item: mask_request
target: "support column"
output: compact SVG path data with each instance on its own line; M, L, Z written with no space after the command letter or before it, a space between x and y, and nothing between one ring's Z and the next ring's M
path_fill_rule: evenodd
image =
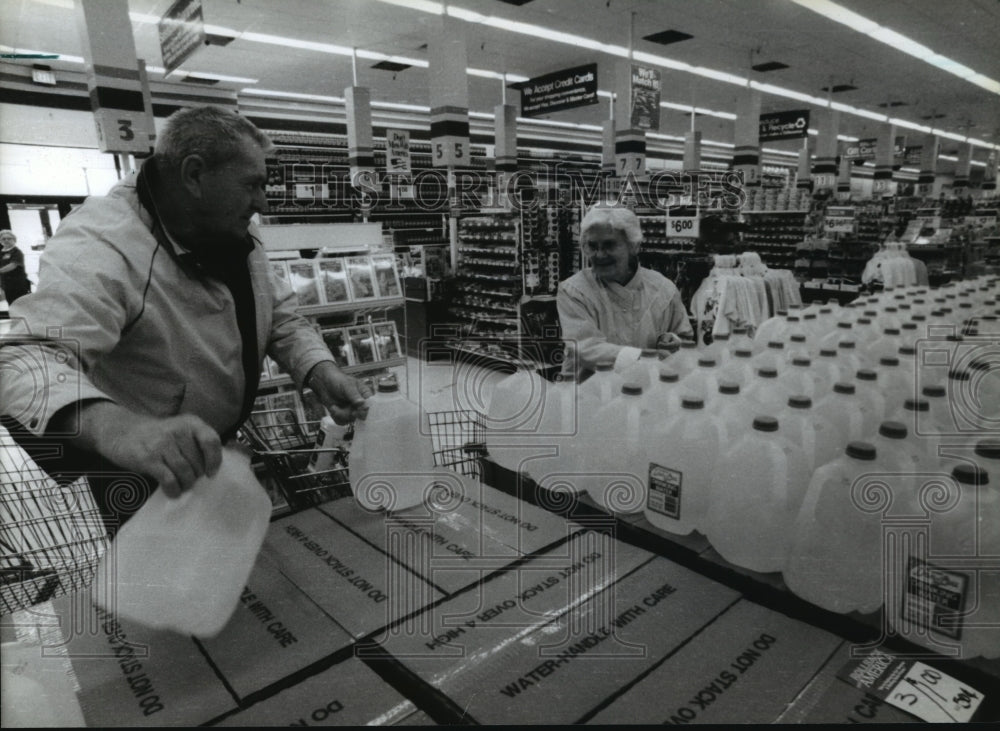
M759 121L761 104L761 92L755 89L747 89L742 92L737 104L737 118L734 124L734 142L735 146L732 167L735 172L742 173L745 186L760 186L760 167Z
M890 124L884 124L879 129L877 137L876 155L873 188L873 195L889 195L892 191L892 178L894 159L895 127Z
M812 165L813 193L822 190L833 190L837 184L839 168L837 158L839 145L838 140L840 112L832 109L827 109L814 112L814 119L818 119L818 134L816 142L816 158Z
M631 174L638 179L644 178L646 174L645 162L646 152L646 139L645 130L632 128L631 117L632 61L625 59L615 63L614 88L615 92L614 107L615 133L615 174L621 177Z
M796 185L796 189L809 190L813 187L810 173L811 169L811 158L809 140L807 135L802 141L802 147L799 152Z
M446 168L469 166L469 133L467 67L467 53L464 23L443 15L432 19L429 25L428 48L430 88L430 128L432 166Z
M1000 155L996 149L990 151L984 172L982 188L984 195L990 195L996 190L997 186L998 169L1000 161Z
M83 0L77 4L77 27L84 53L91 107L94 114L100 150L108 153L149 155L152 144L149 131L153 126L152 119L147 116L127 0Z
M972 145L966 142L960 142L958 145L958 161L956 165L953 187L956 193L960 192L964 193L968 192L971 167Z
M495 168L497 175L497 188L502 191L506 190L507 182L512 175L517 171L517 106L508 104L501 104L496 106L494 110L495 128Z
M851 187L851 173L853 165L853 161L846 155L846 144L841 144L838 147L840 153L838 167L838 172L836 190L838 198L845 199L850 197Z
M374 170L373 138L370 99L370 92L368 88L355 85L344 89L348 140L348 159L352 184L354 184L362 174L372 174Z
M917 194L928 198L933 192L938 161L939 147L939 140L937 136L931 133L926 133L923 138L921 155L920 168L917 184Z
M702 132L692 129L685 136L682 171L691 172L696 171L700 168L701 156L701 148Z
M613 118L602 121L602 164L601 168L602 174L611 177L615 176L616 172L615 147L615 123Z

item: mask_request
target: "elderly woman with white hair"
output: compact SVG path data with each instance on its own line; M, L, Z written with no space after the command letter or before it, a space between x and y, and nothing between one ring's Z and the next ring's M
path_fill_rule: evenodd
M563 338L567 349L563 372L583 373L592 370L601 361L614 361L617 371L638 359L642 349L661 348L673 342L693 338L693 331L678 288L663 275L639 265L638 256L643 234L637 216L629 209L597 206L588 211L581 223L580 241L584 256L590 259L591 265L559 284L557 304Z
M0 290L9 305L21 297L31 292L31 285L26 273L24 262L24 255L16 245L17 239L16 235L9 229L0 230Z

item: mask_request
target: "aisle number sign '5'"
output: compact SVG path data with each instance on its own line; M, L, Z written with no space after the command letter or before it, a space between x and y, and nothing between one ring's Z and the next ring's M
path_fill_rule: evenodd
M460 136L443 136L432 139L432 162L434 167L447 167L468 165L468 139Z

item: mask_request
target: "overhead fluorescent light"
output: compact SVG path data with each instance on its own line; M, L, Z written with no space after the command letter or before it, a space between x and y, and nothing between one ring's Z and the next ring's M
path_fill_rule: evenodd
M890 124L897 126L922 132L927 133L931 133L931 128L925 125L918 124L897 118L888 119Z
M795 151L790 151L782 150L774 148L762 148L762 152L765 152L770 154L786 156L795 157L799 157L799 152Z
M954 156L939 154L938 159L954 162L958 162L958 157Z
M829 107L828 100L770 84L766 84L751 80L750 87L768 93L810 103L822 107Z
M989 149L1000 149L1000 146L994 144L983 140L971 138L967 138L967 142L972 145L977 147L981 147Z
M403 111L409 111L429 113L431 107L423 105L417 105L404 103L377 101L372 101L370 105L374 108L379 108Z
M686 138L677 136L658 133L647 132L646 135L647 138L670 141L679 142L684 142Z
M982 167L986 167L986 162L973 160L969 162L971 166Z
M259 83L257 79L242 77L224 75L211 73L193 72L179 72L185 78L236 83L253 84Z
M841 141L852 142L858 142L860 138L855 137L846 135L837 135L837 139Z
M917 174L921 171L920 170L915 168L909 167L901 167L900 170L902 172L913 173Z
M346 100L342 97L328 96L302 93L274 90L254 88L241 89L240 93L255 96L262 96L307 101L315 101L329 103L343 104Z
M897 50L901 51L954 75L972 82L995 93L1000 94L1000 86L997 82L954 60L942 55L904 35L876 23L830 0L791 0L799 5L847 26Z
M965 142L967 138L964 136L934 128L932 129L932 133L938 136L957 141L961 142Z
M520 124L548 126L572 129L577 129L595 131L602 131L603 127L599 125L593 125L558 121L518 117L516 121Z
M734 149L735 145L731 143L703 139L702 142L703 145L707 145L727 148Z

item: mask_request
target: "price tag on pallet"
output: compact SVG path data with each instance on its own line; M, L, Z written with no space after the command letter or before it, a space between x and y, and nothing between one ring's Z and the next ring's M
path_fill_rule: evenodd
M933 723L950 722L969 722L985 698L980 691L925 663L893 655L880 650L876 650L865 657L851 660L836 674L840 679L859 688L891 705L924 721Z

